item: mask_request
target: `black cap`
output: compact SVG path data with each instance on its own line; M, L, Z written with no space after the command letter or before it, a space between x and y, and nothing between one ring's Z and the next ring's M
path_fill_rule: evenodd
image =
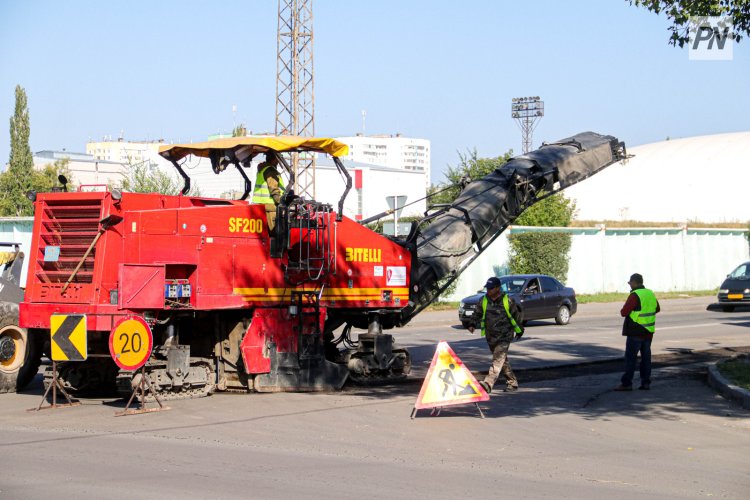
M487 280L485 287L487 289L489 289L502 286L501 285L501 283L498 277L492 277Z
M631 275L629 282L634 282L639 284L643 284L643 279L642 275L638 273L635 273Z

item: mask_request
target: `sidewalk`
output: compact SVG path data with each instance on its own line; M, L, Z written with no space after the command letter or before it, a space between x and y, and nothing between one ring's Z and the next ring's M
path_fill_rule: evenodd
M667 299L659 301L662 312L672 312L692 310L705 310L709 304L716 302L716 296L705 296L699 297ZM607 316L620 317L620 311L625 301L626 296L623 294L623 302L595 303L579 304L576 316L584 317Z

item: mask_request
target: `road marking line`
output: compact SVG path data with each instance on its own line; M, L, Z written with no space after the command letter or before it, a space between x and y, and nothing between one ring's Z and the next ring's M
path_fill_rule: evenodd
M657 331L662 330L682 329L687 328L695 328L711 326L716 326L726 324L725 322L716 322L714 323L708 323L689 325L663 327L659 328L657 325ZM742 322L733 323L733 322L729 324L737 324Z

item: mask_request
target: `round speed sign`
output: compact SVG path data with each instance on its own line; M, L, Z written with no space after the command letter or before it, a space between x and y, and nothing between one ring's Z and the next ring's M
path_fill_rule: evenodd
M111 356L117 365L123 370L132 371L139 369L144 365L150 356L153 346L153 338L151 330L149 326L144 319L138 316L129 316L120 320L115 326L111 332L109 340L109 347Z

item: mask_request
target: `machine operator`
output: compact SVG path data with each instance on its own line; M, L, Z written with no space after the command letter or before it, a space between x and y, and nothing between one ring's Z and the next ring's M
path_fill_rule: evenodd
M269 231L273 230L275 226L276 216L276 206L280 203L280 199L284 189L283 181L277 169L278 159L273 155L266 153L265 160L259 164L253 194L252 202L265 205Z

